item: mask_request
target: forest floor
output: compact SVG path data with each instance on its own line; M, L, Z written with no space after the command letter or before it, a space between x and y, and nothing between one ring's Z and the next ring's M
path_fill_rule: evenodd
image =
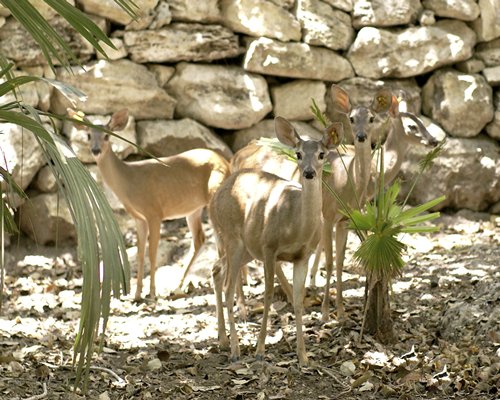
M442 229L437 234L404 236L403 241L408 244L407 264L401 277L395 279L392 286L391 305L397 341L384 346L366 334L360 337L363 312L364 276L353 264L348 252L344 277L344 293L348 320L343 324L337 323L334 304L335 290L331 290L332 301L330 323L321 323L320 303L323 290L323 270L317 281L318 289L308 289L305 301L305 340L311 366L299 368L295 352L295 323L292 307L276 292L269 323L265 361L255 362L254 350L262 312L263 275L261 266L254 264L245 290L249 314L247 323L239 320L238 327L242 356L238 363L229 363L228 352L218 349L214 298L210 276L215 253L209 225L205 225L210 240L192 272L184 294L172 294L183 272L182 266L190 241L186 227L179 221L165 223L160 257L162 266L157 273L157 302L134 303L130 295L112 301L112 313L107 330L104 351L93 358L88 394L83 395L80 390L73 391L72 347L78 327L82 284L81 272L73 248L41 248L22 238L13 238L6 254L6 279L0 316L0 399L146 399L258 399L500 399L500 217L464 211L453 214L443 214L437 222ZM357 241L354 236L349 239L349 249L355 248ZM130 259L135 264L132 248ZM136 283L132 278L132 293ZM291 268L285 265L287 275Z

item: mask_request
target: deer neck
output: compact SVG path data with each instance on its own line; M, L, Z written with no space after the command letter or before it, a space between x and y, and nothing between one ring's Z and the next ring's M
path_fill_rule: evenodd
M321 176L309 180L302 177L301 180L302 188L300 201L301 207L300 217L296 217L301 219L301 231L303 236L309 238L316 232L321 225L322 195L322 181Z
M371 143L367 140L362 143L357 143L355 146L354 167L354 171L353 178L354 184L358 197L360 198L365 194L367 186L370 180L371 162Z
M122 184L124 177L128 176L126 164L116 155L113 150L109 147L98 156L96 161L102 177L108 186L120 197L120 189L123 185Z
M393 181L399 172L405 157L408 151L409 147L406 142L405 138L404 127L401 118L399 117L393 119L391 129L383 146L384 152L384 179L387 184Z

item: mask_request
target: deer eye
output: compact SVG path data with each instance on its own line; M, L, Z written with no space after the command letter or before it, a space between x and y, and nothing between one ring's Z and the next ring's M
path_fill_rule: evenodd
M372 115L369 119L369 123L373 123L374 122L374 118Z
M319 159L322 160L324 159L325 153L324 152L320 152L319 155Z
M300 152L296 152L296 156L298 160L301 160L302 158L302 154Z
M89 132L87 135L87 140L90 141L91 140L91 136Z
M348 118L350 119L351 124L353 124L355 122L353 117Z

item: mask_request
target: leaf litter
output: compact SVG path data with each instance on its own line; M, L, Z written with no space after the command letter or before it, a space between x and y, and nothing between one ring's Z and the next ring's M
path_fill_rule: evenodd
M82 280L74 249L35 247L22 238L8 249L4 311L0 318L0 399L23 399L36 398L61 399L270 399L495 399L500 397L500 219L486 214L463 211L444 215L438 220L442 230L436 234L408 236L407 264L401 277L392 283L391 304L398 340L390 345L382 345L366 334L360 338L365 278L350 260L346 263L345 298L348 321L339 325L332 305L330 322L322 324L320 309L323 278L318 276L318 288L308 288L306 297L305 332L310 367L299 368L295 352L295 327L293 310L277 287L270 318L265 360L256 362L254 353L262 312L263 273L259 263L251 264L249 283L245 288L249 321L239 321L238 328L241 346L241 360L230 364L227 352L218 348L215 307L210 275L215 255L209 224L204 224L211 240L191 275L191 282L183 293L173 291L183 272L182 261L190 241L186 227L178 221L165 223L162 244L169 257L157 273L159 298L157 303L134 303L131 296L113 301L104 350L94 356L89 393L84 396L79 390L73 391L72 346L78 324ZM350 256L357 242L353 235L350 239ZM285 272L289 277L292 269L285 265Z

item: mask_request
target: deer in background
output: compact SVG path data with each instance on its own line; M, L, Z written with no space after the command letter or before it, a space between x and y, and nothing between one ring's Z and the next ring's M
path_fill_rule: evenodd
M308 268L307 261L319 242L321 229L322 185L322 169L328 152L339 143L339 136L343 134L341 123L333 123L325 132L321 141L302 140L290 123L283 118L275 117L276 135L281 142L293 148L296 152L300 173L300 185L267 172L256 169L243 169L232 174L221 186L212 199L209 205L209 214L211 219L223 262L214 264L213 276L218 318L218 337L222 347L228 347L229 341L226 333L222 300L223 280L226 279L226 305L230 330L231 361L235 361L240 357L240 352L233 311L235 284L243 265L254 259L264 261L265 288L264 301L264 312L256 349L257 359L262 359L264 355L268 316L273 295L275 270L277 261L286 261L293 262L293 303L296 320L297 354L300 365L307 365L308 361L305 349L302 327L304 288Z
M434 146L438 143L415 115L409 112L399 110L399 100L389 92L382 95L376 94L374 101L387 105L378 109L387 113L379 114L381 121L379 128L385 132L376 132L382 137L386 136L386 140L383 146L385 154L384 163L385 181L387 185L393 181L399 172L405 157L412 144L422 142L428 145ZM374 161L379 157L368 156L368 148L362 152L356 152L354 156L336 155L332 163L333 174L325 178L327 184L332 187L348 208L362 206L364 202L368 201L374 196L379 168ZM340 211L344 207L325 189L323 201L323 211L324 221L322 237L322 245L325 251L326 281L322 306L322 318L324 322L329 319L330 281L333 265L332 231L335 224L335 237L336 287L336 301L337 317L341 320L345 318L342 290L342 276L348 231L347 226L347 219ZM402 117L411 119L416 125L416 131L407 132L403 127ZM311 273L311 281L316 276L321 248L319 246ZM356 191L351 190L353 186L349 184L345 168L341 168L344 162L349 168L349 174L355 183ZM354 131L358 131L357 126L366 126L366 122L360 125L354 121L353 125ZM404 92L400 91L401 97Z
M104 180L122 203L126 210L136 220L138 255L137 287L134 300L140 300L143 284L146 241L149 240L150 280L150 297L154 299L156 295L155 277L157 253L160 237L161 221L186 217L188 227L192 235L192 255L187 265L179 287L181 287L191 267L199 254L205 239L202 227L202 212L216 190L229 175L230 170L228 161L214 151L207 149L194 149L169 157L131 162L123 162L113 151L108 134L95 128L91 129L85 125L78 126L88 130L92 154L95 158L100 172ZM105 127L111 131L119 131L125 128L128 121L128 110L121 110L114 113ZM68 109L69 117L81 120L82 116L74 110Z

